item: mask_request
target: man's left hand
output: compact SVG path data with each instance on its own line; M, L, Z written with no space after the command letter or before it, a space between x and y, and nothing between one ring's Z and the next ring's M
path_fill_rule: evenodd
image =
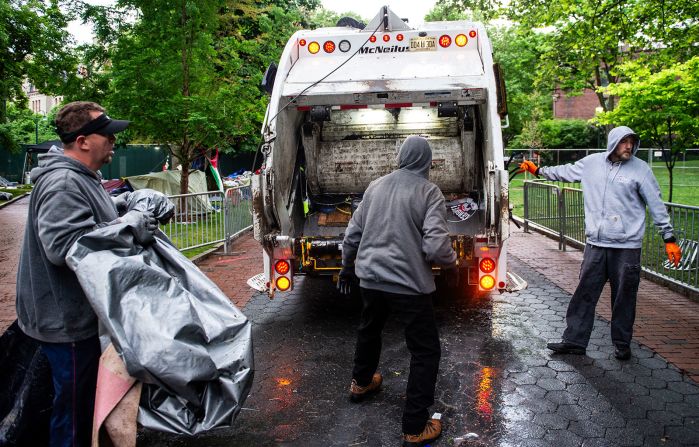
M338 282L337 287L341 294L346 295L350 295L352 288L352 283L356 282L357 278L355 274L354 266L343 266L339 274Z
M681 250L679 246L674 242L667 242L665 245L666 252L669 260L676 268L679 264L681 259Z

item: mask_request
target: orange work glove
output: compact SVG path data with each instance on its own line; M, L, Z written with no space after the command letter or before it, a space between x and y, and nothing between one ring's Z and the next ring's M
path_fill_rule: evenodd
M538 167L532 162L528 160L524 160L520 165L520 168L519 172L529 172L534 175L538 177Z
M672 263L677 267L679 264L681 257L681 250L679 246L674 242L667 242L665 245L666 252L669 260Z

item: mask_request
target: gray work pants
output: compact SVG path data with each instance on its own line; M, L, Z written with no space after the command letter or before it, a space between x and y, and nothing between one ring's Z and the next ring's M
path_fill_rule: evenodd
M595 308L605 283L609 279L611 290L611 306L612 310L611 331L612 342L617 346L628 346L631 342L635 317L636 301L641 269L640 263L641 249L627 249L598 247L587 244L585 248L580 274L580 281L568 307L566 317L566 327L562 341L586 348L589 341L595 317Z

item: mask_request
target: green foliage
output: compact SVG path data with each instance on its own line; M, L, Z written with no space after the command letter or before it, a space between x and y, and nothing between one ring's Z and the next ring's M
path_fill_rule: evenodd
M41 114L35 114L30 110L22 105L18 105L11 103L7 105L7 122L0 125L0 145L12 152L19 152L21 149L21 144L35 144L38 137L38 142L54 139L58 138L52 124L57 109L53 109L47 118Z
M341 18L346 17L350 17L355 19L360 22L367 24L370 20L363 18L358 14L351 11L339 13L331 10L326 9L321 7L313 12L308 19L308 28L313 29L324 27L334 27Z
M616 109L610 112L600 114L597 119L601 124L614 125L626 125L634 129L645 143L661 149L666 152L664 159L670 174L670 192L669 201L672 201L672 170L679 155L688 148L699 146L699 55L682 64L676 64L670 68L653 73L644 65L637 63L630 63L622 67L631 79L627 82L609 85L604 91L619 98L619 103Z
M438 13L441 11L442 20L461 20L464 18L455 18L464 13L465 18L481 21L487 21L499 17L502 13L502 6L504 2L501 0L438 0L433 12ZM432 21L436 19L431 18L428 20Z
M510 127L503 130L503 138L507 145L511 146L510 140L522 132L527 122L546 117L550 117L551 101L547 90L538 87L535 82L536 72L546 37L541 33L519 26L488 26L488 33L493 45L493 59L502 66L504 70L508 101L508 107Z
M145 141L165 143L184 166L204 151L214 148L227 152L253 150L257 147L260 129L266 106L266 98L259 87L264 71L270 62L277 61L288 38L300 25L302 8L313 7L315 2L279 2L211 0L203 1L184 0L175 4L165 0L122 0L118 12L102 10L101 14L125 15L136 14L138 19L135 23L120 22L112 57L111 84L107 101L111 114L132 120L129 136ZM183 169L183 189L186 188L187 169Z
M572 119L548 119L544 120L534 120L511 142L511 147L520 148L554 149L563 148L592 148L597 146L598 133L598 129L591 125L586 120Z
M26 99L21 87L23 82L28 79L41 91L47 94L58 93L72 74L76 62L68 46L70 39L65 28L68 19L59 9L57 0L3 0L0 4L0 123L6 123L6 103L11 100L22 104Z

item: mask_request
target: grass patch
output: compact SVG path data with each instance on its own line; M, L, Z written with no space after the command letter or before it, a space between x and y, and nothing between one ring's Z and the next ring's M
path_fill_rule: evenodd
M18 185L17 187L5 188L0 188L0 192L6 192L12 194L13 198L21 195L31 191L33 186L29 185ZM1 198L0 201L2 201Z

